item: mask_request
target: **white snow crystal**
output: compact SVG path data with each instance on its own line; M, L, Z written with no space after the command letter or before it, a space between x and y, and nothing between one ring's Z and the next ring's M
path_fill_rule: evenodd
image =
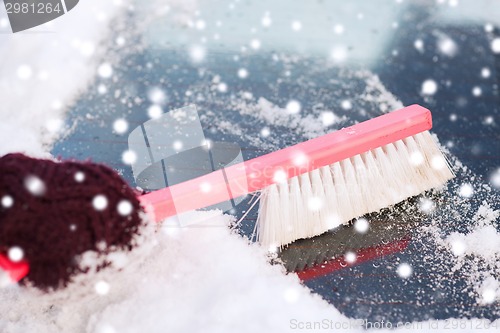
M421 90L422 94L427 95L433 95L437 92L438 86L436 82L434 80L428 79L423 82Z
M97 294L101 295L105 295L109 293L110 287L109 283L108 283L105 281L98 281L95 285L95 290Z
M423 52L424 50L424 44L423 40L419 39L418 39L414 41L414 46L419 52Z
M80 183L84 181L85 179L85 174L81 171L79 171L75 173L74 178L76 182Z
M166 96L164 91L160 88L158 87L154 87L148 90L148 98L151 102L151 103L159 105L163 104L166 100Z
M286 109L289 114L298 114L301 110L301 103L296 100L291 100L287 103L286 108Z
M428 213L432 212L435 208L435 204L434 203L431 199L423 197L419 199L419 207L420 211L421 211L428 214Z
M240 68L237 73L239 78L244 79L248 77L248 71L244 68Z
M133 207L129 200L121 200L118 204L117 209L118 213L123 216L127 216L131 214L133 210Z
M285 171L280 169L280 170L275 171L273 178L273 181L276 183L283 183L287 181L287 174Z
M103 78L109 78L111 77L113 73L113 69L111 65L108 63L102 63L98 68L98 75Z
M222 82L217 85L217 90L222 93L223 93L227 92L228 88L227 84L223 82Z
M344 258L347 263L352 264L356 262L357 258L357 257L356 253L349 251L348 253L347 251L344 257Z
M331 56L335 63L336 62L342 62L346 60L347 58L347 50L345 46L339 45L338 46L334 46L331 51Z
M148 116L152 119L158 119L162 116L163 112L162 107L157 104L152 104L148 109Z
M252 39L250 43L250 47L255 50L257 50L261 47L261 43L260 40L256 39Z
M261 22L262 26L267 27L271 26L272 22L272 21L269 15L265 15L261 20Z
M397 273L400 277L404 279L408 278L412 275L413 271L412 267L407 263L402 263L398 266L397 271Z
M343 34L344 30L344 26L340 24L336 24L333 29L335 33L341 35L339 34Z
M9 195L4 195L1 200L1 203L2 207L7 208L9 208L13 206L14 202L13 198Z
M119 118L114 121L113 126L114 131L118 134L124 134L128 129L128 122L123 118Z
M30 66L26 65L22 65L18 67L17 72L18 77L22 80L26 80L32 77L32 70Z
M292 22L291 26L292 30L296 31L300 31L302 28L302 23L299 21L296 20Z
M40 196L44 194L46 190L46 188L45 184L39 177L32 175L28 176L27 176L24 182L24 184L26 188L29 192L35 196Z
M490 178L490 182L496 189L500 188L500 168L499 168L494 172L493 172Z
M108 201L105 195L101 194L99 194L94 197L92 201L93 208L99 211L105 210L108 205Z
M199 63L203 61L205 59L206 55L206 50L203 46L199 45L194 45L189 48L189 55L191 60L195 63Z
M177 151L181 151L183 147L183 145L182 141L178 140L175 140L172 145L173 149Z
M439 37L437 44L438 44L438 48L441 53L449 57L452 57L456 55L458 48L456 44L451 38L447 37L441 37L440 39Z
M268 137L270 134L270 129L268 127L264 127L264 129L263 127L260 133L262 137Z
M491 48L494 53L500 53L500 37L496 37L498 38L493 39L491 43Z
M489 68L485 67L481 69L481 77L484 78L489 78L491 76L491 72Z
M482 92L481 88L476 86L476 87L473 88L472 91L473 96L477 97L481 96Z
M356 232L363 234L367 232L369 228L369 223L367 219L365 218L358 218L354 223L354 228Z
M107 87L103 84L99 84L98 87L98 93L102 95L106 93L107 91Z
M18 262L22 260L24 256L24 252L21 247L16 246L12 246L14 247L9 248L8 253L8 257L10 261L14 262Z
M312 211L319 211L323 206L324 202L322 198L316 197L311 197L308 202L308 209Z
M468 198L472 197L474 193L474 189L472 185L467 183L463 184L462 184L459 189L459 194L461 197Z
M341 107L345 110L350 110L352 108L352 104L350 100L343 100L341 103Z
M137 159L137 156L135 152L131 150L126 150L122 155L122 159L123 163L130 165L135 163Z

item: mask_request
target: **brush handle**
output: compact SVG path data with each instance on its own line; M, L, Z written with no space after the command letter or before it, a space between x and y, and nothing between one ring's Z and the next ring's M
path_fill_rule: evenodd
M268 186L311 171L318 168L329 165L430 129L433 125L430 111L418 105L412 105L407 107L325 135L314 139L231 166L191 180L149 193L140 197L140 201L147 210L154 213L156 221L160 221L168 217L185 212L209 206L263 189Z

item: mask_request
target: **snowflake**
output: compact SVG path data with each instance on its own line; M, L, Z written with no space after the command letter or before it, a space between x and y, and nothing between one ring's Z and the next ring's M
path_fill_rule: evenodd
M162 116L163 112L162 108L158 105L156 104L152 104L148 109L148 116L152 119L158 119Z
M22 260L24 256L24 252L21 247L15 246L13 247L11 247L8 251L8 257L10 261L14 262L18 262Z
M474 193L474 189L472 185L467 183L463 184L462 184L459 189L459 195L464 198L468 198L472 197Z
M344 254L344 259L348 264L352 264L356 262L357 258L357 257L356 253L349 251L350 252L346 252L345 256Z
M257 50L261 47L261 43L260 40L256 39L252 39L250 43L250 47L255 50Z
M335 33L339 35L344 33L344 26L340 24L336 24L333 29L334 33Z
M489 68L485 67L486 68L482 68L481 73L481 77L484 78L489 78L491 76L491 72Z
M111 65L108 63L103 63L98 67L98 71L97 71L99 76L106 79L111 77L113 73L113 69Z
M93 207L98 211L101 211L105 209L108 205L108 201L105 195L100 194L98 195L97 195L93 198L92 203Z
M119 134L124 134L128 129L128 123L125 119L121 118L118 119L113 122L113 128L116 133Z
M85 179L85 174L81 171L79 171L75 173L74 178L76 182L80 183L84 181Z
M272 21L269 15L267 13L261 20L261 22L262 26L267 27L271 26L272 22Z
M397 273L400 277L404 279L408 278L412 275L413 271L412 266L407 263L402 263L398 266L397 271Z
M341 103L341 105L342 109L347 110L353 109L352 108L352 104L350 100L343 100Z
M164 103L166 101L166 97L165 92L161 89L157 87L152 87L148 92L148 98L151 102L151 103L160 105Z
M137 156L135 152L131 150L126 150L122 155L122 159L123 163L128 164L130 165L135 163L137 160Z
M133 207L129 200L121 200L118 204L117 209L118 213L123 216L127 216L131 214L133 210Z
M26 177L24 184L26 188L29 192L35 196L40 196L44 194L46 190L46 188L45 184L41 179L36 176L32 175Z
M301 110L301 103L295 100L291 100L287 103L286 108L287 112L290 114L296 114L300 112Z
M7 208L13 207L14 201L12 197L8 195L4 195L1 200L1 203L2 207Z
M202 46L198 45L194 45L189 48L189 55L191 60L195 63L199 63L203 61L205 59L206 55L206 49Z
M262 137L268 137L270 134L270 129L267 127L263 127L265 128L262 128L260 133Z
M434 80L428 79L423 82L421 90L422 94L427 95L433 95L437 92L438 88L438 86L436 82Z
M491 43L491 48L494 53L500 53L500 37L496 37L498 38L493 39Z
M17 76L22 80L26 80L32 77L32 70L30 66L26 65L22 65L18 67L17 72Z
M417 39L417 41L416 39L414 43L413 41L413 45L418 51L419 52L424 52L424 41L420 39Z
M311 197L308 201L308 206L309 210L314 211L319 211L323 206L324 202L322 198L316 197Z
M106 282L101 280L102 281L98 281L95 285L95 290L97 294L101 295L105 295L109 293L110 287L109 283Z
M296 31L300 31L302 28L302 23L299 21L296 20L292 22L291 26L292 30Z
M248 71L244 68L240 68L237 73L239 78L244 79L248 77Z
M367 219L365 218L358 218L354 223L354 227L355 231L361 234L363 234L367 232L369 228L369 223Z
M482 91L481 88L476 86L476 87L473 88L472 91L473 96L478 97L482 95Z

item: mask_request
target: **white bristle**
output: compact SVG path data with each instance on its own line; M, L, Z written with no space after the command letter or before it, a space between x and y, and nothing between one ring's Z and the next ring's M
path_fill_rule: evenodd
M416 135L312 171L270 186L262 191L258 218L256 228L258 240L265 246L282 246L299 239L313 237L347 222L352 219L393 205L432 188L439 187L454 176L448 163L430 133L426 131Z

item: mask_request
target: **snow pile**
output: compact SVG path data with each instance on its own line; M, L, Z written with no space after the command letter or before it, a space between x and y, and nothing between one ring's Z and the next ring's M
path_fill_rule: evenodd
M487 202L483 202L474 217L474 224L467 233L454 232L445 238L445 243L448 248L456 257L456 265L451 269L455 271L462 270L467 271L466 276L468 283L474 287L478 303L488 305L500 299L500 231L498 231L500 211L492 209Z
M65 127L63 119L64 109L89 82L95 75L98 65L97 61L102 54L97 51L100 43L106 38L111 20L123 9L120 1L109 1L87 0L79 3L75 9L53 21L25 33L3 34L0 46L0 56L2 60L0 67L0 89L2 93L2 103L0 133L8 139L8 144L0 146L0 155L14 151L46 156L47 146L57 138Z
M0 317L0 332L52 332L59 331L82 332L166 332L194 332L198 331L217 332L230 331L233 327L245 328L238 331L254 332L264 327L270 331L279 331L288 326L291 319L307 315L308 320L320 320L324 318L343 318L338 311L302 286L295 275L284 275L280 267L268 264L266 252L255 245L249 245L227 227L232 218L228 216L219 216L209 222L211 227L176 228L166 223L157 232L153 223L145 230L141 246L131 253L113 253L113 267L99 272L81 275L66 290L45 294L30 288L15 288L1 291ZM249 316L260 319L256 321L248 320Z

